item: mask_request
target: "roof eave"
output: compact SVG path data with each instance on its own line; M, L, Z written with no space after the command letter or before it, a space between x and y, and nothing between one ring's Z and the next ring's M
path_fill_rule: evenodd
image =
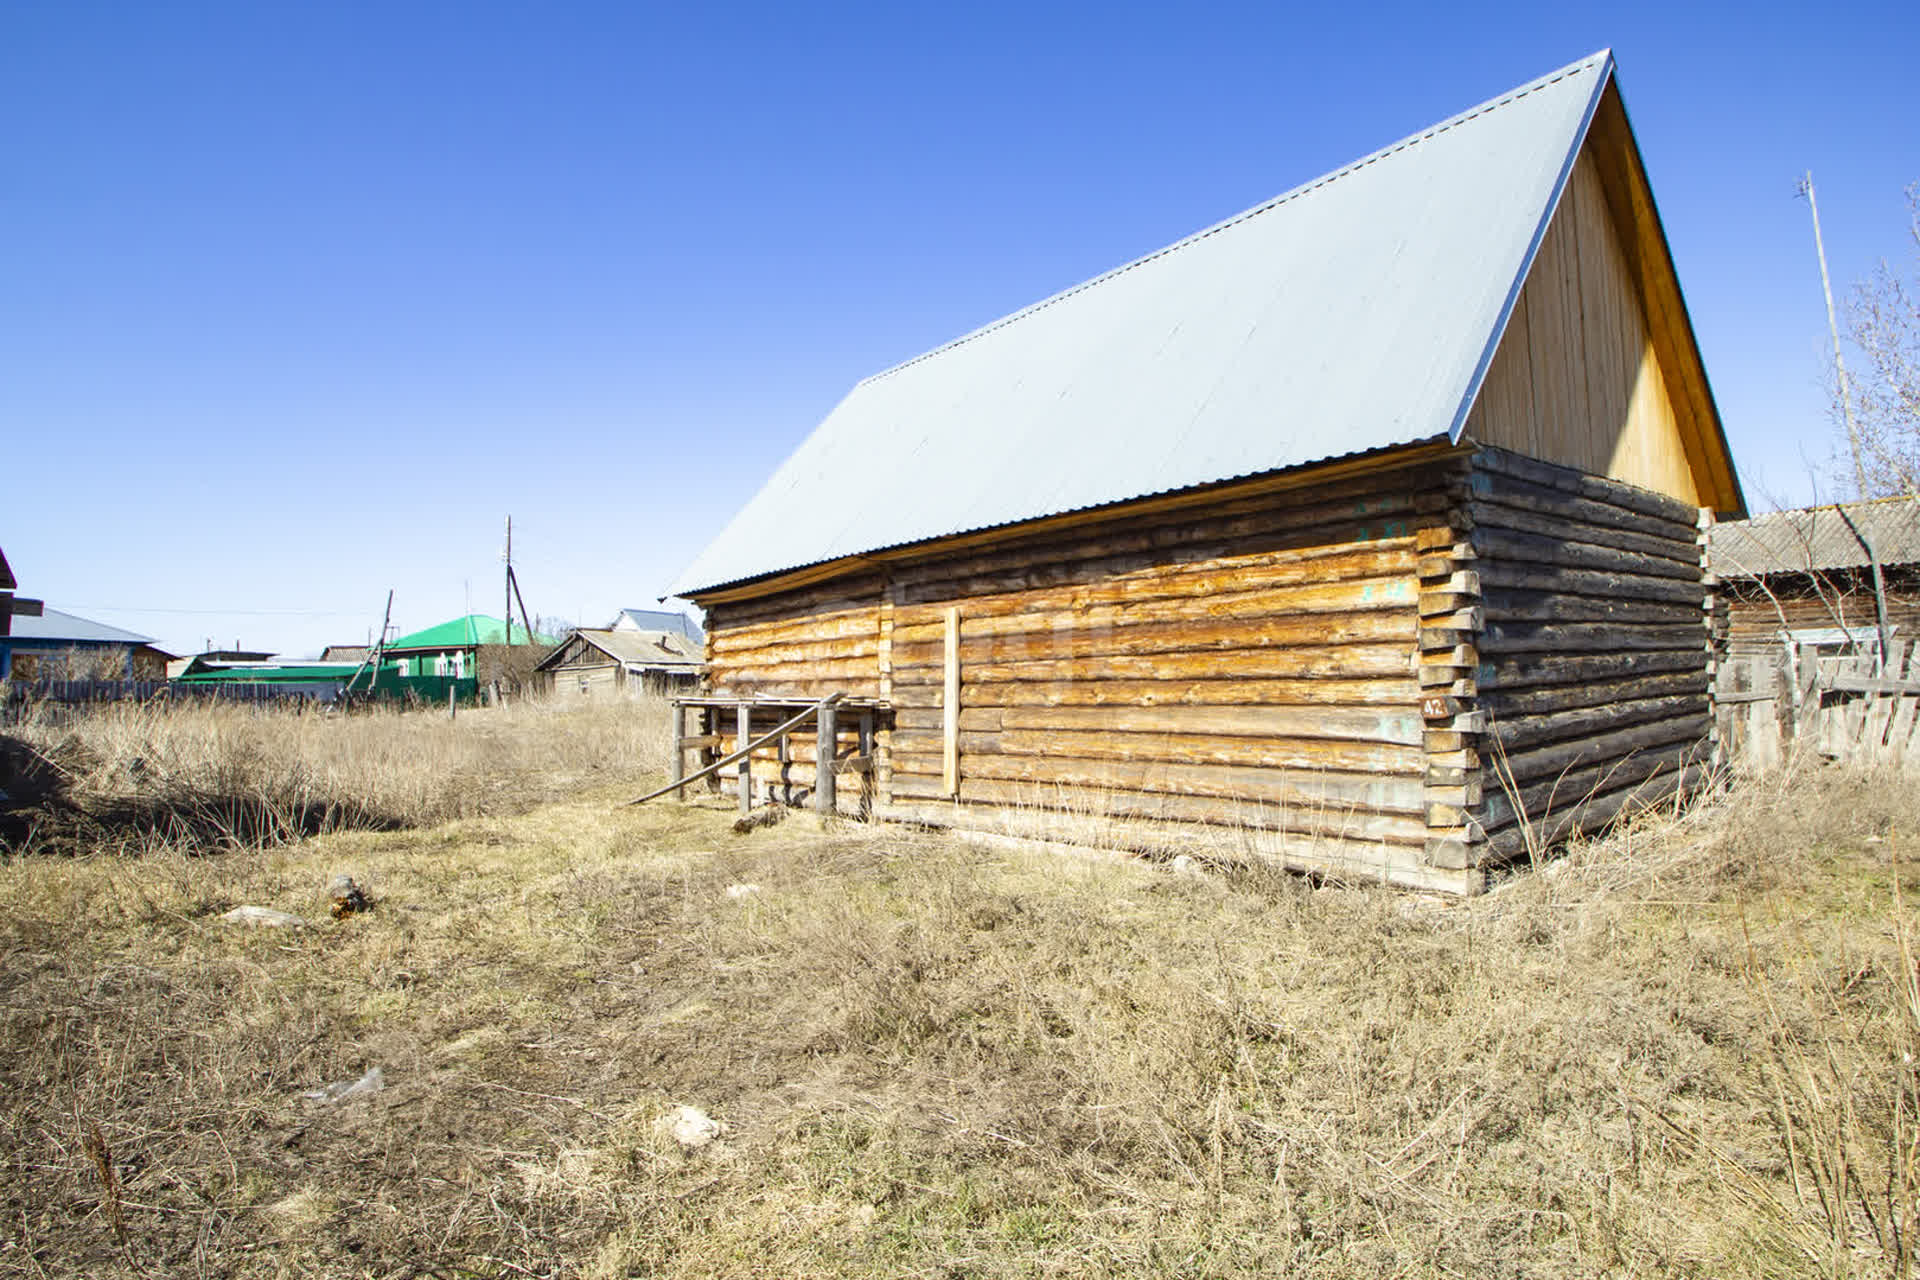
M825 582L864 569L946 553L950 550L1026 536L1051 528L1065 528L1129 514L1128 508L1141 508L1142 512L1183 508L1245 493L1294 488L1351 475L1362 475L1472 451L1475 445L1462 445L1443 434L1352 455L1093 506L886 547L709 586L676 590L675 594L703 608Z
M1467 422L1568 185L1605 92L1614 79L1616 66L1610 49L1602 49L1592 56L1602 61L1594 85L1549 194L1500 309L1449 426L1448 438L1459 445Z

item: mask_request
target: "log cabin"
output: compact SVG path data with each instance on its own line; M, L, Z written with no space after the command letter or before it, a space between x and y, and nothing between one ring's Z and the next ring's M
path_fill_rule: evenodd
M1244 848L1297 869L1472 894L1502 862L1689 786L1709 740L1710 584L1700 553L1703 514L1744 515L1743 499L1609 53L1603 51L856 385L673 586L708 611L706 730L688 742L726 752L814 699L840 695L832 731L766 744L727 785L778 798L851 768L861 783L819 792L882 818L1052 837L1088 819L1114 844Z

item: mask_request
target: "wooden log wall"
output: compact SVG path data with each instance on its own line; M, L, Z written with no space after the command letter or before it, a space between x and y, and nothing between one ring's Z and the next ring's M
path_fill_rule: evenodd
M1698 775L1710 754L1710 660L1713 599L1703 569L1698 512L1682 501L1490 447L1475 458L1469 499L1454 513L1455 529L1473 548L1483 618L1471 683L1458 689L1484 716L1481 791L1466 798L1473 822L1468 841L1485 840L1485 848L1467 856L1496 860L1606 822L1634 803L1655 801Z
M884 578L878 573L863 573L811 587L738 602L708 605L706 654L710 689L720 696L785 698L812 702L837 691L851 698L884 698L879 676ZM757 799L769 796L792 802L810 796L817 782L815 733L809 728L788 736L784 755L778 743L754 751L749 763ZM836 759L856 755L859 713L842 712L837 725ZM715 712L713 751L723 755L737 748L737 736L732 711ZM754 718L754 732L763 733L775 727L785 715L767 709ZM839 806L850 810L862 803L859 787L842 787ZM720 782L723 790L734 794L737 779L729 769Z
M894 707L880 794L899 817L952 818L953 803L1002 816L1054 809L1144 823L1195 822L1289 833L1282 856L1300 866L1355 867L1426 884L1426 756L1415 654L1420 634L1419 523L1445 473L1464 489L1464 465L1433 465L1223 502L1200 511L1130 517L897 568L887 594L886 683ZM959 697L949 739L949 653Z
M1729 609L1727 651L1734 655L1765 655L1779 651L1783 624L1789 630L1824 630L1844 628L1854 633L1862 645L1874 642L1878 634L1872 578L1867 571L1835 570L1816 575L1795 573L1773 574L1763 582L1750 578L1730 578L1725 588ZM1920 572L1908 565L1884 571L1888 620L1896 640L1920 636Z

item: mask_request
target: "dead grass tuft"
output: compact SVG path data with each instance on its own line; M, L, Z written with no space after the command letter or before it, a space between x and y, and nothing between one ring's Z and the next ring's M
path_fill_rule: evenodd
M1138 861L1063 858L897 830L824 829L804 817L740 838L719 809L567 802L409 831L336 833L237 858L17 859L0 868L0 1083L9 1167L0 1182L0 1268L31 1274L762 1276L925 1275L1898 1275L1912 1269L1917 1031L1913 936L1920 798L1867 773L1807 767L1686 810L1654 814L1470 902L1256 875L1174 875ZM217 913L243 900L311 914L339 871L367 886L379 909L293 936L230 929ZM385 1091L327 1108L299 1095L379 1065ZM682 1149L659 1121L693 1105L725 1127L709 1146ZM123 1244L87 1142L94 1126L114 1162Z
M328 831L414 827L487 813L511 812L579 790L665 774L670 744L663 701L561 706L531 703L464 712L451 721L441 712L370 708L348 715L322 709L215 702L108 704L72 711L48 705L35 710L0 739L0 785L26 805L9 813L0 840L13 847L68 852L116 848L138 852L162 848L258 848Z

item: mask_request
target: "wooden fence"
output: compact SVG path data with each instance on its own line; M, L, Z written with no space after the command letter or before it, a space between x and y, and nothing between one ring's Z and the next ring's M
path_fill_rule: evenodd
M1738 766L1763 769L1778 763L1791 744L1799 743L1832 760L1920 766L1920 641L1895 642L1883 671L1877 671L1875 655L1820 656L1812 646L1783 646L1770 654L1723 657L1716 677L1715 700L1718 737L1729 761Z

